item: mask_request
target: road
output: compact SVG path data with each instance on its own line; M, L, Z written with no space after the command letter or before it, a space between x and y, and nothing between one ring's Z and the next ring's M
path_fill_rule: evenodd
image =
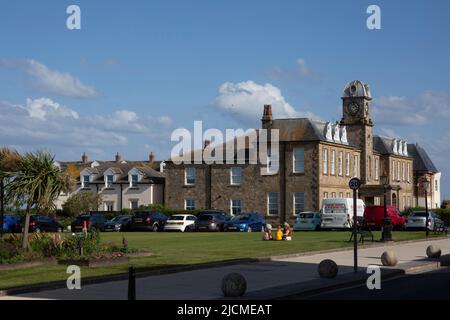
M444 268L437 271L426 273L412 275L408 275L382 282L380 290L369 290L365 285L351 288L338 290L331 292L306 297L298 296L287 297L286 299L293 300L383 300L413 300L417 299L450 300L450 268Z

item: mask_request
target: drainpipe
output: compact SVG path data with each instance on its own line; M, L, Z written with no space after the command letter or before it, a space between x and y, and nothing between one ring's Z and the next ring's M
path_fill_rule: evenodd
M284 223L286 220L286 163L285 159L286 147L286 142L280 142L279 146L280 148L279 152L280 152L279 170L280 180L280 191L279 193L280 197L279 202L280 200L280 223Z

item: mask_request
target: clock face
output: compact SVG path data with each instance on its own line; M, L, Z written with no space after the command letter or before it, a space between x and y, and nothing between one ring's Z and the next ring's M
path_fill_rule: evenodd
M352 115L356 115L359 111L360 108L358 104L354 102L348 105L348 112Z

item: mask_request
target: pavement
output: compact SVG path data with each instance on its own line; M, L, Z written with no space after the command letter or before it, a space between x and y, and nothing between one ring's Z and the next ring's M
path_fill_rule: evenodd
M395 267L382 269L382 278L398 276L407 273L416 273L434 270L439 268L439 261L427 259L425 252L428 245L432 244L440 247L443 254L450 254L450 239L431 240L407 243L397 243L383 246L360 249L358 256L359 273L353 274L353 250L322 253L295 257L272 258L268 261L245 263L167 274L149 276L136 279L136 299L151 300L201 300L222 299L221 280L227 274L233 272L241 273L247 279L247 292L243 299L276 299L313 290L329 290L353 283L360 283L368 278L365 269L368 265L381 265L380 256L385 250L392 250L397 254L399 264ZM128 281L122 280L102 283L85 285L79 290L58 289L0 297L0 299L53 299L76 300L122 300L127 298ZM323 259L332 259L339 265L339 276L334 279L321 279L317 272L317 266Z

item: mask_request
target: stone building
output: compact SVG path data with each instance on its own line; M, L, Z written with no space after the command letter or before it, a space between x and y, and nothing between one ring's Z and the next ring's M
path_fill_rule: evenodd
M80 192L90 192L102 194L102 203L98 211L119 211L123 209L137 209L140 205L163 204L164 200L164 174L160 172L161 162L157 162L153 153L150 154L148 161L128 161L122 160L119 153L116 154L114 161L88 161L88 157L85 152L80 161L63 162L59 161L55 163L60 169L65 170L72 166L71 170L77 172L77 183L76 190L69 194L63 194L57 199L56 204L57 208L61 209L63 204L72 194Z
M383 187L380 177L387 176L387 203L403 209L425 203L423 191L419 185L423 178L429 179L433 186L438 186L440 175L423 148L415 144L409 144L402 139L377 136L372 133L374 125L371 116L372 96L368 85L357 80L349 82L345 87L342 96L342 119L338 122L330 122L326 123L306 118L286 119L273 119L271 105L264 106L262 121L262 129L279 129L279 171L273 175L261 175L261 164L208 164L204 162L197 164L184 163L176 165L172 160L166 161L165 173L166 179L165 203L168 207L183 209L221 209L231 213L255 211L265 215L267 220L277 222L292 220L299 211L320 211L323 198L340 198L351 197L351 191L348 187L349 180L353 177L359 177L363 183L358 196L367 204L383 204ZM439 198L439 188L428 192L429 207L435 207ZM247 155L250 146L244 143ZM215 147L220 152L224 152L220 147Z

